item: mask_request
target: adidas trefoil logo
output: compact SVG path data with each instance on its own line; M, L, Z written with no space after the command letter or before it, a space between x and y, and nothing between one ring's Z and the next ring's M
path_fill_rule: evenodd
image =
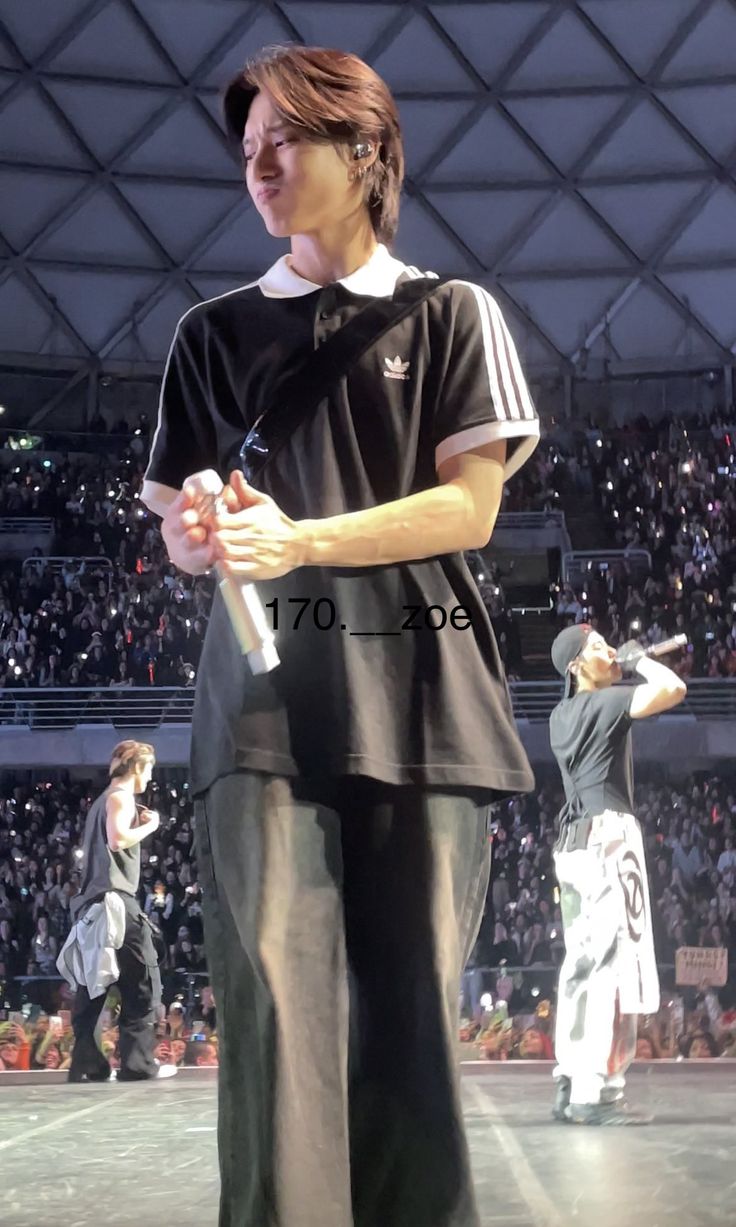
M403 362L398 354L393 359L386 357L384 360L387 369L383 371L383 377L398 380L409 380L408 370L410 365L408 361Z

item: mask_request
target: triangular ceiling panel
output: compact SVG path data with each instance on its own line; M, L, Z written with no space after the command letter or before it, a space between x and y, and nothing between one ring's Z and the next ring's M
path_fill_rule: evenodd
M733 120L736 113L736 85L723 84L679 89L670 88L657 91L659 97L663 103L680 121L709 153L719 160L726 160L736 149L736 125Z
M88 199L59 227L48 238L33 246L33 255L35 259L51 260L56 259L73 262L75 254L83 251L86 264L94 261L164 267L164 263L154 247L130 218L112 193L101 188Z
M439 109L435 101L413 100L402 100L399 107L408 175L415 176L433 158L444 142L456 128L460 127L472 108L472 103L447 99Z
M174 284L161 294L157 291L152 308L144 313L135 330L125 328L125 335L111 347L106 348L105 358L133 361L141 359L141 352L154 360L161 354L166 354L172 342L178 322L185 313L197 303L198 299L184 287Z
M118 185L121 192L136 210L148 227L175 261L184 261L206 241L207 237L221 222L226 215L242 198L245 189L235 184L232 189L208 187L205 183L185 186L168 183L137 182L131 179L119 179Z
M209 89L202 87L197 92L198 101L204 106L211 116L218 128L225 134L225 129L223 115L223 101L221 91Z
M4 40L0 40L0 68L17 69L21 68L22 64L18 57L14 54Z
M55 79L48 82L49 91L59 105L69 117L76 130L99 161L106 165L133 140L135 135L166 104L166 96L157 90L118 85L81 82L71 82Z
M289 245L272 241L246 198L240 160L225 142L220 107L224 83L264 44L303 42L349 49L371 60L398 93L408 170L397 249L410 263L494 286L532 361L559 375L560 361L535 330L574 351L612 306L611 336L624 361L635 362L657 346L684 361L694 354L724 360L736 336L732 321L734 272L725 265L715 281L708 268L733 262L736 136L736 0L429 0L405 5L393 0L33 0L6 0L0 53L0 233L21 261L14 301L0 317L0 354L25 336L29 351L79 345L55 322L48 342L38 332L52 308L39 301L41 283L51 286L94 350L106 343L120 361L165 360L173 319L190 296L220 294L256 277ZM678 267L692 269L678 291L691 297L694 324L679 350L675 311L656 281ZM728 339L721 349L703 331L708 328ZM111 183L97 176L100 166L111 171ZM135 307L138 327L128 328Z
M37 354L82 355L86 352L60 324L53 326L53 318L50 305L48 311L20 278L15 276L0 284L0 319L2 323L2 350L12 352Z
M419 202L413 199L405 199L401 208L401 225L395 250L397 257L425 271L431 271L438 274L477 275L477 269L461 249Z
M502 312L516 349L524 365L530 362L542 360L548 363L553 355L559 356L552 343L543 338L521 311L512 299L508 297L504 286L500 283L483 281L486 290L494 300Z
M528 376L529 370L540 369L549 369L551 365L559 365L559 354L554 345L528 326L526 332L520 326L510 329L515 335L518 351L522 365ZM499 303L504 313L504 317L508 323L512 317L512 311L503 298L499 298ZM540 414L544 415L546 407L544 402L537 402L536 406Z
M236 74L240 71L247 60L265 46L275 44L281 44L294 41L287 25L276 17L267 12L262 14L246 28L239 38L228 41L208 71L193 73L195 83L214 87L220 89ZM234 16L238 16L239 9L234 6ZM212 57L206 55L207 61Z
M181 0L146 0L140 7L145 20L181 73L188 78L216 45L228 32L242 14L241 6L233 4L232 0L187 0L185 13L182 9Z
M455 90L469 90L473 84L472 79L426 20L417 13L374 62L373 66L394 90L415 90L425 92L431 91L438 94Z
M573 269L583 267L588 271L598 267L630 266L628 258L589 215L581 204L573 199L566 197L558 201L519 251L503 265L503 271L524 272L535 270Z
M152 44L121 0L110 0L80 31L70 44L49 62L50 71L127 79L134 82L162 82L176 83L176 78L167 65L166 58Z
M580 6L623 57L639 75L645 75L669 42L680 22L692 12L696 0L635 0L582 0Z
M18 90L6 104L0 106L0 147L4 160L31 162L52 167L60 166L78 168L90 168L90 162L53 111L37 90L27 87Z
M661 295L646 285L640 285L613 316L608 329L608 334L615 351L630 358L651 359L666 353L676 356L685 330L683 318Z
M136 149L118 164L121 171L182 175L199 175L238 179L238 165L223 143L213 131L198 107L191 102L184 102Z
M201 295L202 299L206 301L234 291L250 283L243 282L233 275L224 274L215 276L194 273L187 277L189 281ZM257 281L257 277L252 280Z
M598 175L644 173L702 169L703 162L696 152L649 100L641 101L611 136L601 150L585 167L585 175Z
M731 347L736 341L736 296L734 292L734 272L729 270L700 270L691 272L663 273L661 278L673 291L681 301L687 302L689 306L702 320L706 327L726 345Z
M730 0L716 0L703 16L667 65L662 75L664 80L676 79L685 76L708 76L722 71L724 64L734 65L736 61L736 10Z
M549 177L549 171L507 120L495 109L486 110L469 132L460 139L431 175L431 181L440 183L453 181L464 182L492 181L512 183L521 179L534 179L545 182Z
M581 187L581 193L621 237L638 257L644 259L659 246L677 220L703 190L703 183L676 180L602 187Z
M0 232L10 243L16 251L22 250L41 231L45 224L54 218L77 196L84 191L89 181L82 176L55 174L49 171L33 174L23 170L0 169Z
M626 80L626 75L613 58L586 28L584 24L570 12L565 12L532 50L511 78L509 84L512 89L566 87L572 85L618 85Z
M601 130L621 106L621 96L617 94L589 96L582 107L579 96L546 97L542 100L510 98L505 105L561 172L569 171Z
M22 0L22 2L3 5L2 20L21 53L27 60L33 62L63 34L64 30L72 26L87 4L87 0L65 0L61 3L51 3L47 0Z
M241 209L237 211L222 233L209 245L203 244L195 261L190 264L192 268L214 272L232 270L234 276L252 269L258 277L264 271L289 248L284 241L272 238L267 232L259 216L253 207L244 197Z
M664 265L681 260L715 260L723 257L732 259L736 253L736 190L722 185L715 190L704 204L701 210L663 256ZM733 287L736 293L736 274Z
M468 60L488 84L493 83L515 54L549 11L547 0L522 0L494 0L483 5L460 3L429 6L434 16L460 48Z
M583 342L587 334L624 289L625 281L618 278L553 278L540 281L506 276L504 281L507 291L520 307L538 321L544 333L561 352L571 356Z
M429 201L463 239L485 267L490 268L499 263L513 238L531 219L534 214L552 195L549 189L514 191L445 192L429 189L424 193Z
M395 18L401 6L397 4L374 4L367 2L352 5L341 3L287 3L280 3L280 10L286 15L306 45L335 47L365 57L376 38Z
M50 269L42 267L37 270L37 278L47 292L55 297L60 308L92 350L103 346L108 337L133 315L138 306L153 292L161 278L161 274L104 273L94 269Z

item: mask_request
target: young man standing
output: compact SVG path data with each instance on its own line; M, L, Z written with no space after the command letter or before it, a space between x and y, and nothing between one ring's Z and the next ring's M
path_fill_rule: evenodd
M140 844L159 828L159 816L134 800L148 787L155 762L153 746L131 740L119 743L112 753L109 785L90 807L86 820L83 850L83 875L79 893L70 903L75 924L58 964L68 979L73 969L78 977L72 1023L75 1039L68 1081L105 1081L111 1078L111 1067L96 1044L94 1032L106 999L106 986L113 982L110 975L111 951L115 954L119 971L117 982L121 997L119 1082L168 1077L177 1072L175 1066L160 1065L154 1056L156 1012L161 1000L161 981L150 923L136 899L140 881ZM116 946L110 929L120 927L123 944ZM92 924L91 908L97 906Z
M357 56L297 46L271 50L247 66L226 92L226 123L242 149L247 187L270 234L290 239L292 249L255 283L195 308L181 322L170 353L143 500L163 517L162 531L173 562L192 574L217 564L235 578L256 581L275 633L280 665L256 675L239 651L221 595L215 598L198 676L192 743L198 869L204 888L206 949L218 1011L221 1199L220 1227L479 1227L463 1125L457 1064L459 980L482 915L489 870L488 809L491 800L531 789L534 780L516 732L494 633L462 551L486 545L498 514L504 480L528 458L539 437L539 423L499 307L482 288L458 280L442 284L374 344L364 319L391 314L420 274L387 251L397 227L404 154L395 103L385 83ZM264 468L257 489L234 470L242 443L263 409L283 412L283 381L354 324L366 329L366 349L342 369ZM200 516L187 478L209 467L228 480L229 513L212 523Z
M565 956L559 979L555 1044L557 1093L553 1115L559 1120L588 1125L648 1124L651 1118L629 1111L623 1103L624 1076L635 1054L638 1013L654 1013L659 1007L659 984L654 952L648 885L641 832L633 811L632 721L664 712L684 700L687 686L669 668L647 657L638 643L631 641L618 652L587 624L566 627L552 645L552 663L565 680L565 695L550 717L550 741L562 775L566 799L554 854L565 938ZM625 672L638 678L635 685L615 686Z

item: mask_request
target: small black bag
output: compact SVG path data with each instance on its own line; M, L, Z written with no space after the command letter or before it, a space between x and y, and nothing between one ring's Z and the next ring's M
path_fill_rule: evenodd
M331 336L290 373L280 388L278 405L272 404L261 413L247 435L240 451L241 466L247 481L254 486L266 464L292 435L299 424L321 403L332 385L389 331L452 279L423 277L399 283L391 297L372 299L346 324Z

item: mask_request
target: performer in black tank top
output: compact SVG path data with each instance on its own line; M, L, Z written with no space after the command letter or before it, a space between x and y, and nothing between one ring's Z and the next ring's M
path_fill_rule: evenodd
M110 765L110 784L93 803L87 816L83 846L83 876L79 893L70 904L75 923L82 920L89 909L112 893L122 902L125 913L125 932L121 946L115 951L119 968L118 987L121 995L120 1032L121 1066L117 1080L127 1081L166 1077L176 1073L176 1066L160 1066L154 1057L156 1011L161 999L161 982L150 923L136 899L140 881L140 843L159 827L158 814L135 802L135 797L147 788L155 762L153 746L131 740L120 743L113 752ZM95 1043L94 1031L106 998L105 990L92 998L86 983L78 984L73 1017L75 1041L68 1081L105 1081L111 1077L111 1067Z

